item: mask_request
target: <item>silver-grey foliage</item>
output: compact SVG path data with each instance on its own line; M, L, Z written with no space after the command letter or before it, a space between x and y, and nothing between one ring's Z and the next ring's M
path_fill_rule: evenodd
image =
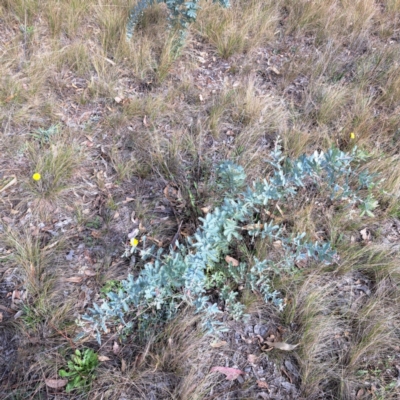
M334 148L324 152L316 152L310 155L304 155L294 160L284 157L278 142L268 161L275 170L270 178L255 182L246 188L246 177L243 168L229 161L223 162L217 169L220 187L224 189L225 196L221 204L200 220L201 224L193 236L187 239L186 243L177 244L176 250L162 251L148 247L145 238L140 253L143 260L151 259L135 278L132 274L121 283L121 290L107 294L108 299L99 305L95 304L82 318L96 334L99 342L102 332L108 331L108 327L120 324L125 327L131 327L139 319L167 320L175 315L181 305L190 305L203 314L204 328L209 331L224 329L219 314L224 313L236 319L243 317L245 307L240 303L239 286L260 293L266 302L271 302L281 309L283 305L282 295L273 289L271 281L272 274L293 272L295 264L305 259L330 264L334 262L335 252L327 242L311 243L304 240L305 233L287 235L281 226L272 222L260 223L254 219L262 210L266 211L278 201L283 202L295 197L299 189L309 185L326 194L334 201L340 201L350 207L358 206L363 213L370 214L377 204L370 194L364 200L360 194L362 189L371 189L374 185L368 172L358 173L359 158L357 148L348 154ZM244 239L254 241L256 237L280 244L281 258L255 259L249 265L241 260L238 266L226 265L225 256L234 248L244 243ZM223 313L207 294L207 288L216 288L225 305Z

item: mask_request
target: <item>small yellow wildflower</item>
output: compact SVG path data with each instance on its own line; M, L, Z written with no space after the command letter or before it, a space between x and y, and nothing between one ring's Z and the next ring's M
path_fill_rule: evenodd
M33 180L38 181L42 178L41 177L40 173L34 173L32 177Z
M130 245L133 247L136 247L138 245L139 241L138 239L134 238L133 237L130 241Z
M354 140L355 138L355 134L356 133L352 132L350 134L350 139Z

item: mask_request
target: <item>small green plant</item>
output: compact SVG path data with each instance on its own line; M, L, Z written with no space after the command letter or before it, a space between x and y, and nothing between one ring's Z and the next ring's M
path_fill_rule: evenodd
M50 142L51 138L53 138L59 131L59 126L57 125L51 125L50 127L46 129L42 128L39 128L34 131L35 132L31 134L32 137L38 141L40 145L47 144Z
M35 307L30 306L28 305L24 305L22 306L23 314L21 318L25 325L28 329L33 329L41 322L42 322L43 318L35 308Z
M120 281L116 280L109 280L111 281L107 281L101 289L100 291L101 295L101 297L106 298L108 293L112 291L117 291L123 288Z
M100 229L102 225L102 219L98 216L94 216L96 217L86 223L86 227L92 229Z
M71 360L67 364L68 372L64 369L59 369L59 376L68 379L68 383L66 387L66 392L70 392L75 389L80 390L87 390L95 377L95 370L99 363L97 354L91 349L85 349L83 352L77 349L73 355L71 355Z

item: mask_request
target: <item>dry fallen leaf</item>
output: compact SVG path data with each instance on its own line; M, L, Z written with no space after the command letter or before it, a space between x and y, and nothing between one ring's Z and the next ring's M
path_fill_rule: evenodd
M264 381L258 380L257 383L258 387L261 388L269 389L269 388L268 384Z
M126 198L123 202L122 200L122 204L125 204L131 202L135 200L134 198L126 197Z
M120 347L116 341L114 341L113 348L113 353L117 355L119 353L120 349Z
M272 66L273 67L269 67L268 70L273 72L277 75L280 75L280 71L276 68Z
M245 343L249 344L253 344L253 343L255 339L255 337L251 338L247 338L246 336L242 335L241 334L241 338Z
M225 258L225 260L228 264L231 263L234 267L238 267L239 265L239 261L234 258L227 255Z
M4 313L0 312L0 322L4 321L3 320L3 314Z
M243 226L241 229L244 230L255 230L262 229L264 226L264 224L256 223L258 224L252 224Z
M102 237L103 235L103 233L99 230L94 230L91 232L91 236L93 236L93 237L98 239Z
M295 265L299 268L301 269L306 267L307 265L307 259L299 259L295 261Z
M121 362L121 372L125 372L127 367L126 362L122 357Z
M54 389L58 389L62 388L67 385L68 381L67 379L45 379L45 382L47 386Z
M364 229L360 231L361 236L364 241L370 241L371 237L371 235L370 231L366 228L364 228Z
M211 369L211 372L218 372L222 373L226 375L226 380L230 380L232 381L236 379L241 375L242 375L246 374L242 371L238 369L234 368L224 367L216 366Z
M170 183L169 182L165 188L164 188L163 192L168 201L173 202L171 203L176 202L177 199L179 199L179 189L173 186L174 185Z
M141 365L144 359L144 358L143 354L138 354L136 357L134 364L134 367L137 368Z
M283 342L275 342L265 341L266 344L271 347L286 351L290 351L295 349L300 344L293 345Z
M357 393L356 398L359 399L363 398L365 394L365 390L364 389L360 389Z
M218 342L214 342L210 343L210 346L214 348L219 348L224 346L228 344L227 343L226 341L216 341Z
M264 342L264 338L260 335L256 335L256 337L259 341L259 343L263 343Z
M211 207L209 206L201 208L201 210L204 214L208 214L210 211Z
M84 272L85 275L89 276L93 277L91 276L96 276L97 274L94 270L90 269L86 269Z
M99 356L98 359L101 363L102 362L109 361L110 359L109 357L105 356Z
M83 278L82 277L74 276L76 277L64 278L63 281L65 282L74 283L78 283L82 282Z
M258 357L257 356L253 354L249 354L247 358L247 361L251 364L256 364L258 360Z
M117 97L114 98L115 102L118 104L122 102L123 100L123 99L117 96Z
M14 299L20 299L21 297L21 292L17 290L14 290L12 294L12 301L14 301Z

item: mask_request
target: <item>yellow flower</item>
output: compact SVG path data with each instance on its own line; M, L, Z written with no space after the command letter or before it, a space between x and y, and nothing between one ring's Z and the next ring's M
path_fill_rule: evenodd
M354 140L355 138L355 134L356 133L352 132L350 134L350 139Z
M134 238L133 237L130 241L130 245L133 247L136 247L138 245L139 241L138 239Z
M32 177L33 180L38 181L42 178L41 177L40 173L34 173Z

